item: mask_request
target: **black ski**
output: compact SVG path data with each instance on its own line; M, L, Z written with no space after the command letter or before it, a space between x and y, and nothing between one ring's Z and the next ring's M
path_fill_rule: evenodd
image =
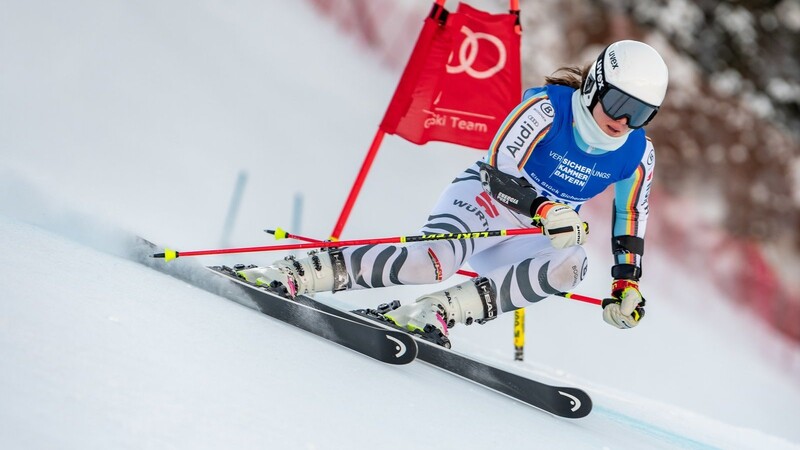
M258 287L239 279L233 270L224 266L207 267L193 264L189 261L179 261L168 263L151 258L152 253L158 247L146 239L136 236L129 257L147 266L187 282L194 286L257 310L267 315L353 350L386 363L399 365L411 363L415 358L418 350L417 342L405 332L390 329L348 317L348 314L328 306L323 310L315 307L316 303L307 301L294 301L266 288Z
M583 418L591 412L592 402L588 394L582 390L575 388L550 385L512 373L456 352L436 343L440 339L436 335L426 336L412 334L417 340L419 347L417 359L421 360L440 369L473 382L524 403L555 415L567 418ZM405 331L385 319L375 310L366 309L353 312L368 320L375 321L391 328Z
M231 268L224 266L207 267L211 272L228 278L241 287L239 294L244 294L255 303L260 312L317 335L348 348L386 363L399 365L411 363L416 357L418 348L415 340L408 334L398 330L393 330L356 320L335 309L320 310L312 303L304 301L298 297L299 301L289 300L267 288L258 287L239 279ZM236 302L242 300L233 298Z

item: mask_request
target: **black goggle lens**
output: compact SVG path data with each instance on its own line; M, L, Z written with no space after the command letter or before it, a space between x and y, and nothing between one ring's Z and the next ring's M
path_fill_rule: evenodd
M658 111L658 107L643 102L610 85L600 96L600 102L605 113L614 120L618 120L624 117L628 118L628 127L633 129L640 128L648 123L655 115Z

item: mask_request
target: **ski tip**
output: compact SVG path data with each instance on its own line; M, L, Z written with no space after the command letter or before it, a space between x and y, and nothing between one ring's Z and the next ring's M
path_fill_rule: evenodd
M593 406L591 398L587 393L579 389L573 388L556 387L556 392L560 395L561 405L556 414L564 418L577 419L585 417L592 411ZM567 403L563 403L566 399Z

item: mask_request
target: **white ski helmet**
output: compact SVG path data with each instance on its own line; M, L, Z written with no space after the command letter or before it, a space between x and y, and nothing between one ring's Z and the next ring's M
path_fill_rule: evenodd
M599 101L606 114L616 120L626 116L629 128L639 128L647 124L656 114L665 96L668 83L668 70L664 61L655 49L641 41L623 40L611 44L602 51L595 64L591 67L582 87L582 96L583 102L590 112Z

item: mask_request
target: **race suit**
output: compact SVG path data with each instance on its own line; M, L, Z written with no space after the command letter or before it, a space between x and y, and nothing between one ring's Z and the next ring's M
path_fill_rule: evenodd
M574 89L557 84L526 90L522 101L508 116L499 129L483 161L514 177L524 177L532 186L536 195L569 205L579 211L582 204L601 193L611 184L615 187L612 246L615 259L612 274L617 277L638 279L641 274L641 261L648 209L648 198L655 160L653 147L643 129L632 130L621 147L611 152L586 146L574 127L571 100ZM584 278L587 268L586 252L580 245L556 250L545 235L518 235L520 236L420 242L405 246L381 245L345 248L343 252L352 289L411 284L429 284L443 281L467 264L481 276L488 278L495 290L500 313L522 308L554 294L571 290ZM531 215L513 211L494 199L482 188L478 161L456 177L444 191L420 231L424 234L454 233L533 227Z

